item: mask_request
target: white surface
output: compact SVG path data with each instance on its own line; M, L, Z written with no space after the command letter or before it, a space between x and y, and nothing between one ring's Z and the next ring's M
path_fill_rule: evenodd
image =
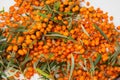
M14 0L0 0L0 10L3 9L4 6L6 12L7 11L9 10L9 6L13 5L14 4Z

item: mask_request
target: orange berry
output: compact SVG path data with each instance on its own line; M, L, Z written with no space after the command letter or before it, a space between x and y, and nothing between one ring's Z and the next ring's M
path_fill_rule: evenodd
M78 11L79 10L79 6L75 6L75 11Z
M18 46L16 45L13 46L13 51L17 52L16 51L18 50Z
M42 23L42 27L45 28L47 27L46 23Z
M7 52L12 51L13 47L14 46L9 45L7 48Z
M8 60L12 57L10 55L7 55L7 60Z
M19 43L17 44L21 44L24 40L24 37L20 36L19 36L17 42Z
M18 50L18 54L23 56L24 55L24 51L22 50Z
M58 80L65 80L62 78L58 78Z
M110 21L114 20L113 19L113 16L110 16Z
M48 22L50 20L48 18L44 18L44 22Z
M23 50L24 54L27 54L28 50L27 52L27 49L24 48Z
M75 2L69 2L69 6L72 6L74 3Z
M62 17L60 16L58 16L58 20L62 20Z
M77 10L74 8L72 8L72 11L75 12Z
M40 38L41 34L40 31L37 31L36 33L36 37L39 38Z
M35 35L31 35L31 39L35 40L36 38L36 36Z
M44 3L49 4L52 2L48 0Z
M26 48L27 46L27 44L26 43L22 43L22 48Z
M81 50L80 50L81 55L82 54L86 51L82 48Z
M26 44L30 45L28 44L32 43L32 40L31 39L28 39L24 42L26 42Z
M120 30L120 26L118 26L117 29Z
M33 71L33 67L29 67L27 70L31 72Z
M90 2L87 1L86 4L88 7L90 4Z

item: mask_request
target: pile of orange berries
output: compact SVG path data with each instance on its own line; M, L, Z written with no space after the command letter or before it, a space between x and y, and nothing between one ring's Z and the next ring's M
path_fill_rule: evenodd
M6 55L5 56L8 61L11 57L12 56L8 53L14 52L15 54L15 58L21 63L27 55L31 59L24 65L28 68L25 74L25 76L29 79L36 72L33 66L37 61L44 62L48 63L46 61L46 60L53 61L57 61L55 62L61 63L63 62L72 64L71 61L71 54L73 55L74 59L75 66L72 75L72 80L106 80L110 79L111 80L117 77L120 72L120 62L116 61L115 60L115 64L118 64L118 66L114 66L110 64L105 64L110 61L109 60L110 55L111 55L115 54L116 50L116 41L120 42L120 33L115 30L115 27L113 21L112 23L113 17L108 17L108 13L104 13L100 8L94 9L94 7L93 6L89 6L90 2L86 2L88 7L81 6L80 3L84 3L84 1L82 0L13 0L17 3L10 7L9 12L5 12L0 14L0 20L2 20L2 22L0 22L0 29L5 28L5 30L3 34L2 35L7 38L8 43L4 53L8 54ZM96 64L94 72L91 77L91 74L89 70L91 70L91 64L89 61L90 58L94 63L98 57L100 57L101 55L100 61ZM70 75L70 71L68 71L68 74L64 75L60 69L59 71L59 76L56 80L68 80ZM82 67L84 66L88 67L88 71ZM119 59L120 55L119 55L115 58ZM44 57L43 59L41 56L42 54ZM64 69L66 70L67 64ZM63 35L63 38L59 37ZM83 66L79 65L83 63ZM56 35L60 35L58 36L56 38ZM85 61L86 61L86 65L85 66ZM118 27L118 31L119 29L120 27ZM53 35L55 36L50 36Z

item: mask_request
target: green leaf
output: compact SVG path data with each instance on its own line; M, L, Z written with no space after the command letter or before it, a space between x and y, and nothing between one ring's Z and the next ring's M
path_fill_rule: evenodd
M0 13L4 13L5 11L4 6L1 11L0 12Z
M88 71L87 64L87 60L80 55L80 59L84 62L84 64L81 62L79 62L79 64L83 69L84 71Z
M69 80L72 80L72 76L74 69L75 65L74 61L74 57L72 53L71 56L71 66L70 73Z
M74 20L77 21L79 21L81 19L81 15L79 13L77 16L76 14Z
M113 55L110 56L109 62L113 65L116 63L118 55L120 54L120 46L118 42L116 42L116 50Z
M70 62L67 62L67 75L69 73L70 69Z
M89 37L90 37L90 36L82 24L81 27L84 33Z
M53 11L49 5L45 4L45 10L46 10L50 13L54 12Z
M0 42L0 53L2 54L5 50L5 49L7 46L8 45L7 42L6 38L4 38L1 34L0 39L1 37Z
M68 36L67 39L72 41L75 42L77 41L70 36Z
M68 37L58 33L53 32L50 32L44 36L52 37L57 38L55 37L60 38L64 38L72 41L75 42L75 41L72 37L68 36Z
M52 61L49 66L50 66L51 70L54 66L57 66L57 62L56 61Z
M50 59L55 55L52 53L50 53L48 57L48 59Z
M42 69L36 68L36 71L43 76L46 76L44 77L54 79L53 76L50 75L41 70Z
M55 11L55 13L59 14L72 16L74 14L71 12L65 12Z
M3 72L0 71L0 76L6 77L7 79L7 75Z
M93 76L95 71L95 66L93 60L92 62L92 58L89 58L90 64L91 65L90 70L91 76Z
M28 61L30 61L32 58L29 57L29 51L28 51L23 62L20 64L22 68Z
M68 21L69 21L68 27L69 26L68 30L70 31L72 28L72 17L70 17Z
M118 63L120 66L120 58L118 58Z
M40 61L41 60L37 60L33 65L33 66L35 69L38 65Z
M47 15L42 13L38 13L38 15L42 16L43 18L47 18Z
M48 60L47 60L46 64L47 62L47 69L49 72L50 74L51 70Z
M0 40L5 38L5 37L1 35L0 38Z
M102 57L101 54L98 54L98 55L94 63L95 66L99 63Z
M48 65L49 64L45 63L41 65L40 69L45 72L48 67ZM47 71L47 73L48 73L48 72Z
M18 28L13 28L7 25L7 26L10 30L11 33L12 31L13 35L15 31L17 33L20 32L25 32L26 30L27 29L23 26L21 25L20 24Z
M35 9L42 10L44 8L40 6L39 7L37 6L31 6Z
M105 33L95 24L94 25L94 26L100 33L108 42L109 40Z
M61 3L62 2L58 1L54 3L54 10L58 11L59 8Z
M23 26L18 27L15 31L16 32L25 32L26 30L27 29Z

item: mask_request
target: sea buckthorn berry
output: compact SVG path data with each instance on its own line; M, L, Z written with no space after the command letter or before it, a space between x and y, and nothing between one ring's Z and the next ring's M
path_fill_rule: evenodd
M18 50L18 46L16 45L13 46L13 51L17 52L16 51Z
M87 1L86 4L88 7L90 4L90 2Z
M12 47L11 45L7 47L7 52L12 51L13 47L13 45Z
M117 29L120 30L120 26L118 26Z
M18 54L23 56L24 55L24 51L22 50L18 50Z
M110 21L114 20L113 19L113 16L110 16Z
M17 40L18 44L20 44L24 41L24 37L21 36L17 38L19 39Z

